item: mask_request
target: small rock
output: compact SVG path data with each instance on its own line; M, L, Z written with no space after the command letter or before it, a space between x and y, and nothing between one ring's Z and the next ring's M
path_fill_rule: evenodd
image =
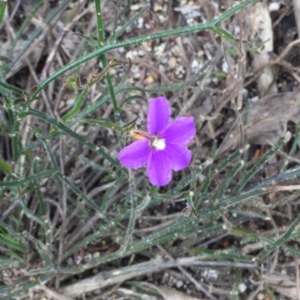
M158 46L156 46L154 50L156 55L159 57L162 56L163 53L165 49L166 44L164 43L163 43Z
M175 57L171 57L168 62L168 64L169 68L173 69L176 65L177 61Z
M154 78L150 75L151 76L147 76L146 79L146 83L150 84L154 82Z
M202 277L209 279L209 278L217 280L218 279L218 275L219 275L217 271L213 269L205 269L205 270L201 272Z
M225 59L222 64L222 71L224 72L228 72L229 67L227 62Z
M162 9L162 8L161 4L157 3L155 3L154 6L154 10L155 12L163 10Z
M125 56L128 60L129 59L133 60L134 57L132 51L128 51Z
M140 29L143 28L144 23L144 19L143 18L139 18L138 21L138 25L136 26Z
M63 109L61 108L65 107L65 102L64 101L60 101L59 105L59 109Z
M278 11L280 8L280 3L276 2L273 2L269 4L269 12L276 11Z
M136 11L140 9L140 5L136 4L132 5L131 6L131 10Z
M139 79L141 77L141 73L137 72L135 72L133 77L136 79Z
M175 283L176 287L177 289L178 287L178 289L182 287L183 285L183 281L181 280L177 280L176 285Z
M256 102L260 99L258 98L260 97L256 96L252 98L251 97L251 102Z
M194 59L192 62L191 68L197 68L199 64L198 65L198 61Z
M260 300L264 300L265 299L265 295L263 293L259 293L257 296L257 299Z
M165 72L166 69L165 68L161 63L158 68L160 71Z
M165 16L161 15L158 16L160 22L163 23L167 21L167 18Z
M101 257L100 256L100 252L96 251L98 252L93 253L93 258Z
M91 261L93 257L91 253L87 253L84 258L85 262L90 262Z
M238 286L239 291L242 293L244 293L246 291L247 287L244 283L240 283Z
M188 18L186 21L188 25L192 25L193 21L194 23L194 18Z
M143 50L139 50L138 52L138 56L143 57L145 53L144 52Z

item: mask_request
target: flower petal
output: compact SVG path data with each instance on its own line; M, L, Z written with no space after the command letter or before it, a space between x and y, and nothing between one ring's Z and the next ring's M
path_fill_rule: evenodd
M166 128L161 134L161 136L165 139L167 143L169 142L175 144L186 144L190 142L194 137L196 132L196 129L194 125L194 118L192 117L179 117L169 124Z
M171 181L172 177L172 167L171 163L165 154L164 151L151 151L148 162L147 167L147 174L151 183L156 186L161 186L166 185Z
M173 144L169 143L166 146L165 150L164 150L172 165L172 169L176 171L182 170L183 169L187 167L191 160L192 156L192 152L185 146L177 144Z
M149 141L145 139L146 140L140 140L136 141L122 149L119 153L119 159L121 164L127 168L136 169L140 168L146 164L148 160L150 154Z
M167 125L171 114L170 104L166 98L161 96L150 100L149 106L148 110L147 121L148 132L151 134L156 134L163 130Z

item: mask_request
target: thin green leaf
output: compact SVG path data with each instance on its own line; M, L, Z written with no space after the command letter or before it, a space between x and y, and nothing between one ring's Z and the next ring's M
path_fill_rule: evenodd
M274 147L267 151L267 153L261 157L253 167L248 171L246 173L244 177L237 185L233 192L234 194L238 194L246 184L266 163L282 146L286 141L285 138L280 138Z
M48 177L52 176L56 171L52 169L48 170L45 170L38 173L34 175L26 177L27 178L17 180L15 181L1 181L0 183L0 187L11 187L20 186L26 183L39 179L39 178Z
M23 252L27 249L26 248L23 244L18 241L17 241L6 233L0 227L0 243L5 245L9 248L8 249L18 250L17 251Z
M7 0L2 0L0 4L0 24L2 23L5 12L6 7L7 3Z
M122 127L115 125L115 124L108 121L104 121L97 119L98 120L88 119L79 119L78 122L86 123L87 124L92 125L96 125L100 126L114 130L122 131L123 130Z
M21 95L26 94L26 92L21 89L11 85L4 82L0 81L0 87L2 87L6 89Z
M299 225L300 221L300 214L298 214L298 215L283 235L277 240L266 247L265 248L260 255L260 257L261 259L265 257L275 250L276 249L281 246L290 239L291 236L296 227Z
M12 62L8 57L4 56L0 56L0 61L3 61L10 66L12 66Z
M28 111L28 114L33 115L43 120L48 123L52 124L53 126L57 127L64 132L75 139L79 142L85 145L102 156L106 159L113 165L118 168L121 168L119 163L108 154L85 138L83 136L79 135L66 126L60 122L50 117L46 114L44 113L30 108Z
M244 165L244 161L242 160L236 164L230 171L223 181L220 187L215 195L213 199L215 200L222 199L228 188L231 182L236 175Z
M11 174L11 169L10 165L5 162L1 156L0 157L0 169L2 169L5 173L10 174Z
M240 49L235 41L234 37L226 30L218 26L214 26L216 27L212 27L211 30L217 34L222 38L224 39L229 43L241 54L242 54Z
M27 207L24 201L20 199L19 200L18 202L20 206L28 218L41 225L42 227L42 228L46 229L45 223L43 221L40 217L38 217L31 212Z
M142 96L138 95L133 95L135 96L131 96L124 99L120 104L120 108L121 110L123 106L128 102L134 100L140 99L144 101L148 101Z

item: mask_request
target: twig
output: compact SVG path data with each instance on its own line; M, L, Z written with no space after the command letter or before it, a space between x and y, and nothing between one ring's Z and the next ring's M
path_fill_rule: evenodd
M42 284L38 286L33 287L35 288L33 289L36 290L44 291L46 295L52 299L63 300L72 300L72 299L66 296L62 295L59 293L47 287L43 284Z
M296 288L298 300L300 300L300 283L299 268L297 260L297 257L295 257L294 260L295 265L296 281Z
M61 44L63 40L66 36L70 29L69 26L68 27L64 27L58 38L55 42L53 47L48 56L45 64L43 69L41 73L41 78L40 76L41 81L45 80L53 62L53 60L55 56L58 51Z
M204 293L208 298L214 300L218 300L214 296L201 285L200 284L194 277L181 266L178 266L178 268L185 276L188 279L195 285L196 289ZM158 247L171 261L175 261L173 257L160 245L158 245Z
M255 269L259 267L257 264L222 261L199 261L207 259L206 255L200 255L202 256L186 257L170 261L164 261L160 259L156 259L122 268L106 272L102 272L96 275L66 286L61 288L59 292L67 296L75 297L84 293L86 293L128 280L140 276L147 274L148 275L155 272L160 272L167 269L184 266L202 266L234 268ZM201 285L194 279L193 279L198 286ZM210 299L216 299L212 295Z

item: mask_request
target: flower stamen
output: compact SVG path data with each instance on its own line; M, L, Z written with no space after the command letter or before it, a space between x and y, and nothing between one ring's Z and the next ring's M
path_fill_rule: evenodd
M152 143L152 146L157 150L164 150L166 146L166 144L165 139L163 139L155 138Z

